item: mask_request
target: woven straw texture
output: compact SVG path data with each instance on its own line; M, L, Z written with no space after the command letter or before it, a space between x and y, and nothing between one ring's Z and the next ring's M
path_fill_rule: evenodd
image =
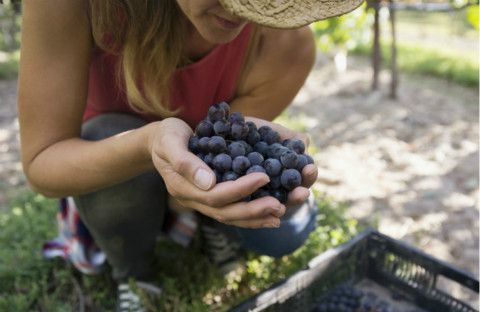
M363 0L350 0L346 1L338 0L219 0L225 9L230 13L256 23L267 26L277 28L295 28L306 25L319 20L344 14L349 12L360 6Z

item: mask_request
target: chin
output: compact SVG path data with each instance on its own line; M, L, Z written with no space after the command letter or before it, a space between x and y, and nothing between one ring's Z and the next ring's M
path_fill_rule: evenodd
M213 44L224 44L232 41L240 34L244 27L245 27L246 23L234 29L226 29L219 27L216 25L209 25L202 30L199 31L202 37L209 42Z

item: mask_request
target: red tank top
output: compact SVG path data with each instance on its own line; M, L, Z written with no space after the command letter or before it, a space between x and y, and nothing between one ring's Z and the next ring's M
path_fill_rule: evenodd
M186 122L193 128L207 115L208 108L213 104L222 101L232 101L236 85L246 53L252 26L248 24L235 39L227 44L219 45L199 61L177 69L172 79L171 107L174 109L182 107L182 111L176 117L180 118ZM84 121L94 116L109 112L120 112L134 114L148 121L162 120L160 116L149 114L140 114L130 107L127 101L125 90L116 83L116 65L119 60L119 56L107 53L97 48L93 55L90 67L89 84L87 103L83 118Z

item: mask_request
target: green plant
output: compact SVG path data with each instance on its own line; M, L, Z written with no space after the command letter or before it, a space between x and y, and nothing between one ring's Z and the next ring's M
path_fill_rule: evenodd
M353 48L358 44L370 40L370 27L373 21L372 15L366 10L366 4L364 3L361 7L348 14L320 21L312 24L312 28L314 32L317 45L319 49L325 52L328 52L335 48L348 49L348 50Z

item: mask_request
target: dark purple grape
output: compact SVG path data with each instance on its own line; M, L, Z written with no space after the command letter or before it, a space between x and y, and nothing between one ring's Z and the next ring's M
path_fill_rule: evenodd
M239 178L239 175L236 173L232 171L228 171L224 173L222 179L223 182L230 181L234 181Z
M204 120L202 120L197 126L195 131L197 136L201 138L204 137L210 137L213 133L213 125L211 122Z
M261 188L257 190L251 195L252 200L253 199L256 199L268 196L270 196L270 192L262 188Z
M310 155L306 154L304 155L306 156L308 161L307 160L307 164L314 164L314 160L313 159Z
M273 189L275 190L270 190L270 196L271 196L275 198L280 202L282 203L286 203L287 201L287 193L285 190L281 189Z
M227 151L227 148L226 143L223 137L219 136L214 136L212 137L211 137L208 143L208 149L211 153L218 154Z
M237 122L235 122L231 124L231 129L230 133L231 137L235 140L241 140L245 139L248 135L248 127L243 123Z
M290 191L299 186L300 186L302 181L300 173L295 169L286 169L282 172L281 177L281 183L284 188Z
M213 165L213 159L215 156L214 154L210 153L206 154L203 158L203 160L208 166Z
M209 151L208 142L209 144L210 138L208 137L203 137L199 139L198 146L200 152L204 153L208 153Z
M280 156L281 163L284 167L288 169L292 169L297 168L298 162L297 158L297 154L293 151L290 150L285 152Z
M229 153L232 158L233 159L238 156L245 156L246 153L244 145L238 142L233 142L228 145L228 147Z
M223 173L230 170L232 167L232 160L230 156L226 154L222 153L214 157L213 162L213 166L218 172Z
M216 121L213 126L214 132L219 136L226 137L229 135L230 131L230 125L228 122L221 120L220 121Z
M245 123L249 130L249 134L251 132L257 131L257 128L255 123L251 121L249 121L245 122Z
M228 119L230 112L230 107L227 103L223 101L223 102L218 103L218 107L224 110L225 115L225 119L226 118Z
M250 132L249 132L246 138L247 143L253 146L258 142L261 140L259 139L261 139L259 134L258 131L252 131Z
M247 171L246 174L248 174L256 172L260 172L265 173L265 169L261 166L257 165L253 165L255 166L251 166Z
M220 107L220 105L216 104L210 107L208 111L208 119L213 123L218 122L216 121L221 121L225 119L225 110Z
M245 123L245 120L243 116L240 112L234 112L230 114L229 119L230 123L235 123L239 122L241 123Z
M238 174L244 174L251 165L250 162L247 157L243 156L239 156L234 159L233 158L232 167L233 171Z
M289 141L285 146L294 151L298 154L303 154L305 151L305 145L303 141L298 139L293 139Z
M268 132L264 138L262 137L267 144L269 144L280 143L281 141L280 134L279 136L278 132L271 130L273 131Z
M252 152L247 155L247 156L250 161L251 165L259 165L261 166L263 164L264 158L261 153L257 152Z
M268 151L269 147L267 143L265 142L260 141L254 145L254 151L258 152L264 156L264 157L267 156Z
M264 167L267 174L271 177L277 176L281 173L282 167L282 166L281 162L277 159L271 158L269 158L264 161L263 166Z
M306 156L303 154L299 154L301 155L297 155L297 161L298 161L296 169L301 173L304 167L308 164L308 160Z
M269 126L261 126L258 130L259 133L262 138L263 139L266 135L268 132L273 131Z
M215 170L213 170L216 177L216 183L221 183L222 181L223 176L222 173L221 173L218 171L214 169Z
M198 136L194 135L195 136L191 136L188 143L188 147L189 151L195 154L199 152L199 142L200 138Z
M275 158L279 159L280 157L280 151L287 151L288 149L284 147L280 144L279 143L275 143L268 146L267 153L268 158Z
M281 179L279 174L278 176L270 177L270 181L267 185L270 190L272 190L281 188Z
M242 140L238 140L240 141L236 141L240 143L244 146L246 153L246 155L252 152L253 152L253 150L252 146L251 146L246 142Z
M282 145L286 147L288 145L291 140L292 139L286 139L282 141Z

